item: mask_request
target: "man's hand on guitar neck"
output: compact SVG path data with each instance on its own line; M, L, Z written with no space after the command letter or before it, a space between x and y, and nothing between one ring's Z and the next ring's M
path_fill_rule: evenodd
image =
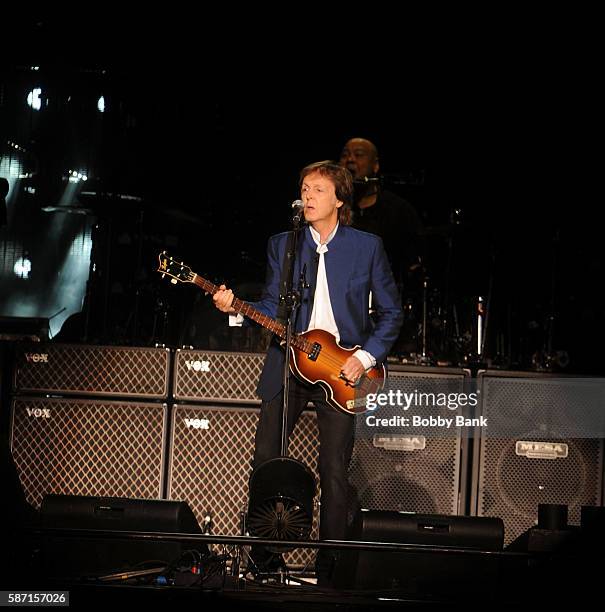
M233 293L231 289L227 289L225 285L220 285L219 290L215 293L213 297L213 301L217 309L223 312L229 314L233 314L237 312L231 307L234 297Z

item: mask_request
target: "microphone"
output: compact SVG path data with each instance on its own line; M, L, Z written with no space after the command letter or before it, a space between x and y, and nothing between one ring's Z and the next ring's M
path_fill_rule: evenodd
M301 220L303 216L304 210L304 202L299 199L292 202L291 206L293 213L293 219L292 219L295 224L298 224Z
M212 535L212 529L214 525L212 518L212 513L209 509L205 514L202 523L202 534Z
M355 184L365 184L369 183L380 182L382 179L378 177L370 177L364 176L366 177L357 178L353 180L354 185Z
M412 170L403 173L389 174L385 174L383 173L378 176L354 178L353 183L356 184L381 183L385 183L393 185L407 185L420 186L424 185L425 177L425 172L422 168L421 170Z

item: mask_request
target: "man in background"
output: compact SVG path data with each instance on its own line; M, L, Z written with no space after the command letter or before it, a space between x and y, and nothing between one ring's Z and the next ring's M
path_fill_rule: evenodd
M421 236L423 232L423 225L419 215L409 202L384 187L379 174L380 166L377 148L372 142L364 138L355 137L349 140L344 146L340 155L339 165L347 168L353 176L354 184L353 218L352 227L380 236L383 240L386 252L389 258L395 279L399 286L406 285L406 276L418 266L421 248Z

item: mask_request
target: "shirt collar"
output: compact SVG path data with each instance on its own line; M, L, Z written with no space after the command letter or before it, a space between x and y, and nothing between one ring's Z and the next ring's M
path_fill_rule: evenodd
M320 240L320 235L310 224L309 226L310 232L313 239L316 245L319 246L321 245ZM326 245L332 240L335 235L337 231L339 226L338 220L335 227L328 237L324 245Z

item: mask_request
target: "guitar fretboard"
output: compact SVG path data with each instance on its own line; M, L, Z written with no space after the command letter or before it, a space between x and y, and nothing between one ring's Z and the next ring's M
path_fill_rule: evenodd
M234 296L232 304L232 308L237 312L251 319L272 332L282 339L286 339L286 329L283 324L268 316L262 313L246 302ZM209 294L213 295L220 290L218 286L198 275L193 272L192 282ZM305 339L298 336L293 335L292 339L292 343L294 347L309 354L313 349L313 344Z

